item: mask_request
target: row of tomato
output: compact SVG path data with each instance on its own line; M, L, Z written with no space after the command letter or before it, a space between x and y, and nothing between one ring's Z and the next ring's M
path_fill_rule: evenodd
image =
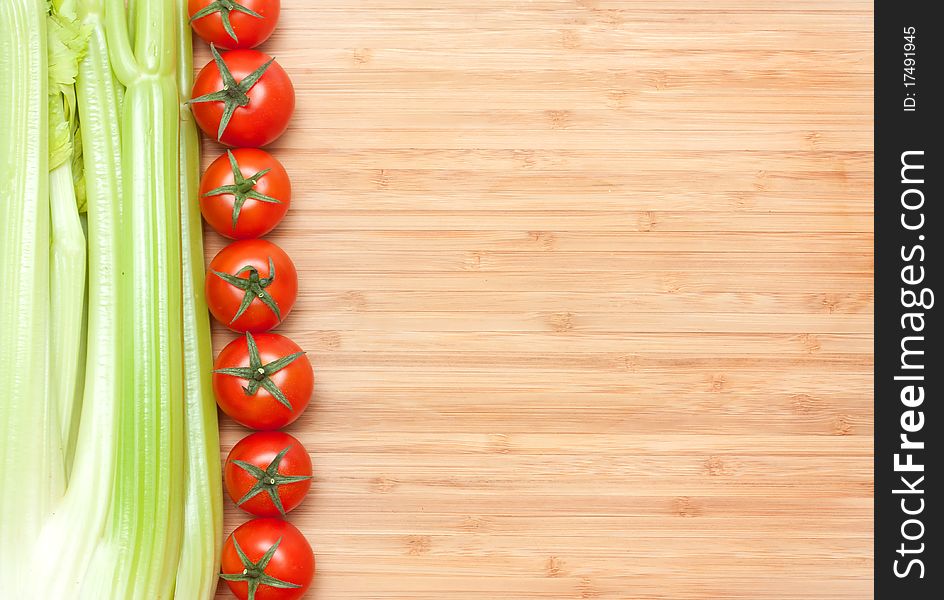
M269 332L287 317L297 300L298 276L291 258L276 244L259 238L273 230L285 216L291 201L291 184L284 166L273 156L260 148L282 135L294 110L294 90L288 75L274 59L253 48L270 37L280 16L279 0L189 0L192 29L209 44L213 58L196 77L190 103L195 120L205 134L232 148L209 164L200 182L200 206L204 219L218 233L233 240L211 260L205 285L208 306L215 319L242 336L226 345L215 360L212 382L220 410L242 425L258 431L240 440L229 453L223 469L225 490L238 507L257 517L241 525L225 540L220 576L240 600L294 600L303 596L314 578L315 563L311 547L299 530L282 518L301 503L311 487L312 465L308 452L295 437L277 430L295 421L307 406L313 391L313 367L302 349L285 336Z

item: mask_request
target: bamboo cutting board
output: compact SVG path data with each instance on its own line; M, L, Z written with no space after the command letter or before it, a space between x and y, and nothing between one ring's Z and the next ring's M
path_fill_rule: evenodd
M308 349L316 370L316 397L292 432L311 450L317 475L311 497L291 516L316 549L320 575L309 597L323 600L742 599L862 599L872 596L872 4L863 0L478 0L284 0L281 25L264 50L276 56L294 79L299 101L291 130L272 147L292 175L296 194L287 219L271 238L291 253L300 271L302 296L281 331ZM247 432L223 419L223 453ZM227 533L245 518L228 503ZM208 232L208 257L221 247L221 239ZM233 336L217 329L217 350ZM205 163L221 150L208 143Z

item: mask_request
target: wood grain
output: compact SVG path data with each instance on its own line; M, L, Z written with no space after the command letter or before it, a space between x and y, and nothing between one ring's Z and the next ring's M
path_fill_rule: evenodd
M310 498L291 517L315 546L320 572L310 598L355 600L698 599L862 599L872 596L872 6L868 1L515 0L284 0L282 24L264 50L277 56L296 82L299 103L290 131L271 147L292 175L296 193L288 218L271 238L291 252L301 274L301 300L281 330L308 350L316 368L317 391L311 408L290 431L310 449L318 475ZM223 419L223 452L247 432ZM229 504L227 532L245 518ZM208 257L221 247L221 239L208 231ZM217 327L217 349L233 337ZM207 143L205 163L221 150Z

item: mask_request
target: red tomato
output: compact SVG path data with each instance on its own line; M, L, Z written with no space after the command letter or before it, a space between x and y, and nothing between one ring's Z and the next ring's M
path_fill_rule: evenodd
M204 218L212 228L223 236L233 239L248 239L260 237L271 231L283 218L289 207L291 196L291 184L287 173L281 163L270 154L262 150L250 148L241 148L230 151L214 160L203 174L200 184L200 207Z
M312 476L312 464L308 453L298 440L286 433L277 431L265 431L252 434L239 441L229 453L224 468L224 482L228 495L240 508L256 516L271 517L283 516L300 504L310 489Z
M239 600L297 600L306 593L315 575L315 560L312 549L307 540L295 526L281 519L269 518L256 518L240 526L227 539L222 550L221 577Z
M275 29L280 13L280 0L188 0L188 12L192 28L204 41L215 44L225 49L242 49L255 47L267 40Z
M222 55L211 45L213 60L201 70L195 81L190 102L191 110L198 125L209 136L231 146L242 147L261 147L278 138L286 128L295 106L294 89L288 76L279 64L266 54L255 50L232 50Z
M250 334L233 340L220 353L215 361L212 382L216 399L223 412L246 427L262 430L279 429L295 421L306 408L312 395L314 380L311 363L300 347L284 336L270 333Z
M223 249L211 260L206 278L206 296L210 312L219 321L234 331L241 332L264 332L276 327L291 311L297 296L298 282L295 266L286 253L278 246L264 239L234 241Z

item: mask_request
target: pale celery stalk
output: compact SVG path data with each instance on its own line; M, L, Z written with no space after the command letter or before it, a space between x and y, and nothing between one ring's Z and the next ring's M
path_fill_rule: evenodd
M191 90L193 74L192 53L192 37L186 0L176 0L177 74L181 106L178 150L180 171L179 201L181 218L183 283L184 396L186 419L186 497L184 509L183 537L174 597L178 600L209 600L214 597L218 578L223 517L220 456L217 412L211 386L212 354L208 314L204 293L203 240L198 200L199 158L199 136L189 108L185 104Z
M80 386L83 380L79 362L81 354L84 315L86 252L86 242L76 204L72 175L71 163L64 163L51 171L49 175L52 236L50 276L50 373L51 377L50 388L51 400L59 403L58 419L65 471L69 473L77 429L77 412L82 405Z
M0 305L0 344L5 356L4 398L0 405L0 511L4 521L0 533L0 598L26 598L21 585L28 576L24 545L35 539L54 499L51 466L55 461L43 436L60 437L54 411L46 393L49 259L48 150L45 7L44 0L3 0L0 4L0 124L0 264L0 277L5 295ZM32 481L24 485L25 473Z
M84 377L80 370L83 343L86 252L86 241L79 215L73 173L74 142L72 133L77 130L76 102L74 85L80 61L86 45L86 30L77 23L72 0L57 0L47 18L47 28L49 104L49 197L51 218L50 313L49 366L51 402L58 403L58 418L65 473L69 472L76 432L78 411L82 405L81 387Z
M130 397L130 380L122 377L129 367L118 320L121 309L118 293L120 267L116 260L127 250L127 240L120 239L119 204L121 193L119 117L118 103L119 85L112 74L106 45L102 0L78 0L76 8L77 16L89 32L87 46L76 77L76 97L82 124L81 144L84 161L84 181L88 215L88 264L94 280L88 287L87 332L91 350L85 362L84 394L70 486L56 514L44 530L38 551L53 549L62 557L88 557L83 560L50 561L49 557L37 556L36 563L49 562L43 577L36 579L39 589L36 598L71 598L92 600L119 598L108 585L118 547L101 542L108 514L117 458L124 450L117 445L117 414L120 398Z
M127 29L129 42L133 47L135 39L135 35L136 11L138 0L125 0Z

